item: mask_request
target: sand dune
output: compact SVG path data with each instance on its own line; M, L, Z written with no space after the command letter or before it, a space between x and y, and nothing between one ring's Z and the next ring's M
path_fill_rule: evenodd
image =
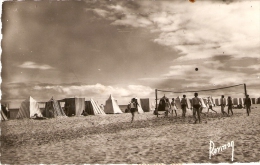
M157 118L152 112L141 114L137 114L133 124L130 123L131 118L131 114L124 114L100 116L74 117L70 117L44 120L40 121L27 119L21 120L12 120L1 123L2 134L1 139L2 148L1 163L8 164L29 164L70 163L126 163L130 164L135 163L210 163L231 162L231 147L209 159L209 144L210 140L214 142L217 147L233 140L235 145L234 152L234 162L259 162L260 154L260 112L259 108L253 108L250 116L246 116L245 109L235 109L232 117L224 117L220 114L209 113L208 117L202 115L202 124L193 124L193 119L191 115L191 111L187 110L188 116L184 121L180 116L164 118L162 114ZM215 108L219 112L220 108ZM179 111L177 115L182 115Z

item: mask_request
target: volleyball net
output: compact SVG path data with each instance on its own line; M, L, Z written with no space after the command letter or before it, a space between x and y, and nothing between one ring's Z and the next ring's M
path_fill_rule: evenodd
M214 106L218 106L220 101L221 96L224 95L225 100L229 97L231 97L233 104L236 105L243 104L244 98L245 100L245 95L247 95L246 84L238 84L236 85L219 87L207 89L206 88L202 89L195 89L191 90L185 89L180 90L174 89L175 90L159 89L155 89L155 97L156 103L155 107L158 107L158 105L161 99L168 99L171 103L172 98L179 100L184 96L185 94L187 99L191 99L194 97L194 93L198 93L198 97L203 99L204 100L211 98L212 102Z

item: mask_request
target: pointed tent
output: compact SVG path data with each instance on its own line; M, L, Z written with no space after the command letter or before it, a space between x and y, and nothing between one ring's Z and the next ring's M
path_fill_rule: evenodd
M22 102L20 108L16 117L17 118L30 118L34 116L36 113L38 116L39 117L43 117L39 108L39 106L36 100L35 100L30 96L29 98Z
M8 120L8 119L4 113L2 109L1 112L1 121L3 121Z
M206 107L209 108L209 105L207 103L207 98L203 98L202 100Z
M59 102L55 100L52 98L47 102L45 104L45 108L43 112L43 116L46 117L53 118L61 116L66 116L66 115L62 109Z
M123 113L119 107L115 100L112 96L111 94L108 99L107 101L106 99L106 102L104 110L106 114L112 114Z
M202 104L202 107L205 108L207 107L203 99L201 98L199 98Z
M97 102L95 102L92 98L88 101L85 101L85 111L90 115L100 115L98 114L104 115L107 113L103 112L105 111L101 109Z
M167 97L164 95L159 101L158 107L158 111L165 111L165 105ZM156 99L156 101L157 101L157 100Z
M138 107L137 105L138 113L144 113L144 110L142 108L140 98L135 98L137 99Z

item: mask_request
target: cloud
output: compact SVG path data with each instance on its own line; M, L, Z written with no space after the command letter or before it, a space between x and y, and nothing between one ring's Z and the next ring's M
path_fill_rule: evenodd
M28 61L26 62L25 62L17 67L29 69L38 69L43 70L54 69L54 68L50 66L45 64L43 65L38 64L34 62Z
M260 70L260 64L258 65L252 65L247 68L251 68L255 70Z
M145 96L149 95L149 94L154 91L149 87L140 85L129 85L126 87L121 87L105 86L101 84L97 83L99 84L91 85L55 85L39 86L35 86L34 89L37 90L56 90L57 92L64 93L69 96L78 95L88 95L89 97L93 96L102 95L106 95L106 96L111 94L120 97L132 96L136 95L141 96Z
M161 45L169 47L180 52L182 55L178 60L187 60L212 57L216 54L228 54L235 58L241 58L245 56L254 58L259 56L260 52L260 43L259 34L260 25L259 23L260 17L258 8L260 7L258 2L254 1L250 2L233 2L227 5L226 3L219 1L218 2L206 1L198 2L191 5L187 2L180 2L182 1L173 2L165 1L153 3L141 2L135 4L138 4L139 8L133 8L123 4L121 5L108 5L106 10L110 11L111 24L117 26L117 25L124 26L140 27L149 29L151 33L155 32L159 34L153 41ZM123 10L126 14L122 17L111 17L113 14L116 15ZM148 14L139 14L141 13L150 13Z
M76 83L66 84L51 84L37 82L33 82L29 83L19 83L3 84L3 93L2 100L17 100L17 99L21 100L26 98L31 95L41 102L47 100L53 96L56 99L60 99L72 97L83 97L87 99L92 98L105 102L111 93L115 98L117 98L120 103L124 102L128 102L131 97L137 97L141 98L143 97L147 98L148 97L153 96L154 91L155 90L148 86L138 85L130 85L122 87L116 86L106 86L98 83L93 85L80 84Z
M102 17L106 17L109 13L108 11L96 8L94 9L87 9L88 12L89 10L94 12L96 14Z
M123 3L119 5L106 7L110 12L110 16L115 15L123 10L125 14L119 19L116 17L110 17L111 25L118 26L126 26L136 28L141 28L148 29L155 37L152 41L158 44L172 49L180 55L173 63L168 72L163 74L159 77L153 77L141 78L138 80L147 81L152 81L157 82L161 80L163 84L169 80L179 80L177 85L185 86L190 85L194 86L202 84L209 85L229 85L247 82L250 84L256 83L257 80L253 76L254 72L259 70L259 65L252 65L248 67L248 64L242 62L245 57L254 59L259 58L260 50L260 27L259 3L255 1L249 2L239 2L233 1L228 4L222 1L202 1L195 3L183 2L179 1L175 2L164 1L153 3L142 1L140 2L134 2L138 7L134 8ZM234 70L230 62L235 60L239 62L237 64L231 63L239 66L248 70ZM248 74L249 69L253 69L253 73ZM195 72L195 67L199 67L199 71ZM193 83L187 80L193 80ZM181 84L179 81L184 81Z

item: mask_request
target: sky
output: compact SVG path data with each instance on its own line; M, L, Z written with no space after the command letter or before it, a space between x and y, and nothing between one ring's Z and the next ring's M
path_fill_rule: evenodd
M1 55L2 69L1 73L2 79L1 89L2 95L1 102L19 102L30 96L40 101L47 101L52 97L59 99L70 97L79 97L92 98L104 104L111 93L117 100L119 104L126 104L132 97L145 98L155 98L155 89L161 89L175 91L210 89L246 83L249 97L260 97L260 1L198 0L193 3L187 0L176 1L126 0L88 0L86 1L25 1L15 2L7 1L2 3L2 51ZM205 93L199 91L199 95L212 95L219 98L221 94L243 97L243 85L239 87ZM165 94L160 91L158 98ZM173 96L178 95L166 93L167 96Z

